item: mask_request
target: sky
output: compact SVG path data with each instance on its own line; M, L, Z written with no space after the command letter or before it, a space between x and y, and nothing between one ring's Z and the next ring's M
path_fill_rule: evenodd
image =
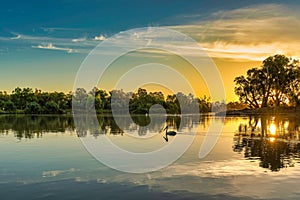
M37 88L46 91L62 91L67 92L73 89L74 81L79 68L90 52L99 44L118 34L134 28L151 27L162 27L178 31L194 39L214 62L219 70L225 88L227 101L238 100L234 93L234 78L245 73L250 68L260 66L262 60L271 55L282 54L295 58L300 58L300 24L299 1L268 1L262 0L258 1L210 0L196 1L172 0L158 1L154 0L136 1L115 0L109 1L96 0L92 1L75 0L47 1L15 1L1 2L0 13L0 91L4 90L10 92L16 87L28 87ZM201 77L198 83L193 80L191 84L198 85L197 96L210 95L205 84L206 77ZM112 73L122 71L122 64L128 65L133 59L123 59L112 67ZM182 66L183 73L188 73L188 67L183 64ZM176 63L171 54L169 65ZM147 76L157 76L151 73ZM188 80L192 78L187 75ZM102 89L113 89L108 87ZM174 82L170 76L170 81Z

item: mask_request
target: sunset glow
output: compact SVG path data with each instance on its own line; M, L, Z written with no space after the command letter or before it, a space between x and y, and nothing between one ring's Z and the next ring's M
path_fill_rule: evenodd
M271 124L269 127L270 134L272 135L276 135L276 125L275 124Z
M193 38L215 62L223 79L227 101L234 101L239 100L234 93L234 77L243 74L251 67L259 67L266 57L277 54L282 54L295 58L300 58L299 22L300 16L298 9L299 5L291 5L282 3L278 4L269 2L256 4L247 4L236 7L230 7L220 2L220 7L217 11L206 5L193 5L193 9L187 5L182 5L182 12L169 11L157 17L153 24L181 32ZM96 24L87 28L84 24L78 23L50 22L46 26L43 19L34 23L26 18L29 29L21 29L22 26L8 27L3 26L3 30L0 34L0 43L2 43L0 51L0 67L1 71L0 78L1 89L10 92L17 86L26 86L49 91L62 91L67 92L71 91L76 72L87 55L98 44L121 31L132 28L152 26L140 19L141 12L126 17L130 19L140 20L139 26L128 23L121 23L124 27L112 30L110 22L96 20L106 16L93 17L88 15L84 20ZM199 80L199 96L210 96L202 76ZM119 13L109 13L120 19L127 18ZM53 17L66 18L59 13L52 13ZM185 49L186 53L193 55L193 49ZM113 74L122 70L122 65L118 66ZM170 66L178 62L173 60L166 63ZM186 65L181 65L178 70L185 71ZM14 23L13 18L3 16L4 18ZM160 57L165 55L156 52L156 56ZM100 16L106 13L98 11ZM130 64L123 60L124 65ZM139 37L137 34L131 37ZM149 9L154 7L149 5ZM117 26L121 24L113 24Z
M188 0L67 0L23 1L1 1L0 12L0 174L0 200L47 199L75 199L133 200L226 199L230 200L247 199L300 199L299 185L300 173L300 1L290 0Z

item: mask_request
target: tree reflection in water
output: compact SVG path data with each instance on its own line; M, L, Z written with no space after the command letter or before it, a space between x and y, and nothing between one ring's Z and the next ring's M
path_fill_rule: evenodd
M90 134L96 137L102 134L119 135L123 136L124 132L117 124L112 116L108 115L98 115L97 119L89 115L76 115L76 127L75 125L73 116L69 115L38 115L34 116L24 115L0 115L0 134L8 134L9 131L13 132L18 139L27 138L41 137L45 134L51 132L61 133L70 132L76 132L78 137L84 137ZM200 115L200 122L198 118L191 115L182 117L176 116L167 116L167 120L166 124L163 124L160 119L161 116L157 116L152 119L154 123L150 123L150 117L145 115L134 115L131 119L135 122L132 124L130 118L123 116L116 116L123 119L117 121L122 122L121 126L125 128L127 132L136 133L140 136L146 136L149 132L153 133L157 132L167 124L169 127L178 131L182 131L181 128L188 128L188 130L192 128L194 124L199 124L205 127L209 122L209 117L204 115ZM149 124L152 126L144 127Z
M234 140L233 151L240 153L244 153L244 157L249 160L259 160L260 162L259 166L268 169L272 171L280 171L281 168L294 167L296 162L300 162L299 160L300 154L300 119L296 116L291 117L287 116L263 116L259 118L251 116L253 117L249 117L248 124L240 124L238 128L238 132L234 136Z
M51 115L47 116L39 116L17 115L2 115L0 118L0 133L4 134L8 134L9 131L13 131L13 132L18 139L25 138L42 137L43 133L50 132L59 132L74 131L75 130L73 119L69 116L62 115L58 116Z
M125 129L124 130L120 128L112 116L98 115L98 123L93 116L85 115L78 115L76 121L76 130L78 137L85 137L89 133L96 137L101 134L119 135L123 135L125 130L128 133L137 133L137 135L143 137L150 133L157 133L166 125L162 121L162 116L157 115L150 119L149 115L135 115L131 116L133 121L128 117L120 115L121 116L116 116L117 121L122 124L118 124ZM206 115L200 116L200 121L200 122L195 120L199 118L198 118L191 115L182 117L178 116L167 116L166 124L173 129L180 131L181 128L185 127L192 128L193 124L201 124L204 126L208 121ZM152 119L153 123L150 123Z

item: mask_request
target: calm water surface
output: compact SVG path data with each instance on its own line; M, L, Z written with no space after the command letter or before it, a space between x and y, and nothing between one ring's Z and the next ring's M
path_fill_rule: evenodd
M100 140L105 133L116 145L133 152L149 152L168 144L163 138L163 134L157 131L166 125L159 122L146 129L141 126L149 124L149 118L142 116L136 116L133 120L138 124L132 124L128 118L123 119L125 130L120 130L111 117L99 116L100 128L91 130L82 126L76 129L72 117L68 116L0 116L0 200L13 199L144 199L278 199L300 199L299 185L300 181L300 136L300 119L295 116L278 116L248 117L228 117L224 120L214 116L200 116L200 121L192 116L178 117L169 116L167 120L170 130L175 130L179 133L175 137L192 137L188 134L193 131L197 132L193 143L180 159L162 170L143 174L129 174L114 170L100 163L88 153L81 142L80 137L92 137L96 140ZM203 159L198 158L199 150L210 124L213 121L224 123L224 128L217 144L209 155ZM89 120L83 116L81 120L83 125ZM170 143L174 137L169 138ZM181 122L184 126L179 126Z

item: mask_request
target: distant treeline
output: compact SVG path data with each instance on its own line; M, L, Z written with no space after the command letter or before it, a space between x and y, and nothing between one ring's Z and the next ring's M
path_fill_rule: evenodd
M57 92L44 92L38 89L16 87L9 95L7 92L0 92L0 113L13 113L36 114L57 114L72 113L72 99L73 101L73 105L82 112L93 110L98 114L105 113L111 113L111 109L120 107L124 108L124 102L129 101L129 110L130 114L145 114L149 113L149 110L152 105L159 104L164 107L164 108L168 114L181 114L181 109L185 109L185 113L194 113L198 110L203 113L211 112L213 104L209 98L205 96L203 98L195 97L192 94L186 95L180 92L176 94L164 96L163 92L147 92L146 89L139 88L137 92L130 92L126 93L122 90L115 90L107 92L106 91L95 87L90 92L82 88L78 88L74 93L70 92L69 93ZM214 104L216 108L218 107L223 108L226 103L216 102ZM117 101L112 101L112 97L117 97Z
M72 93L66 94L62 92L43 92L37 89L33 90L32 88L22 88L18 87L13 90L11 94L8 94L5 90L4 92L0 91L0 112L5 113L17 113L40 114L58 114L68 112L71 110L72 104Z

